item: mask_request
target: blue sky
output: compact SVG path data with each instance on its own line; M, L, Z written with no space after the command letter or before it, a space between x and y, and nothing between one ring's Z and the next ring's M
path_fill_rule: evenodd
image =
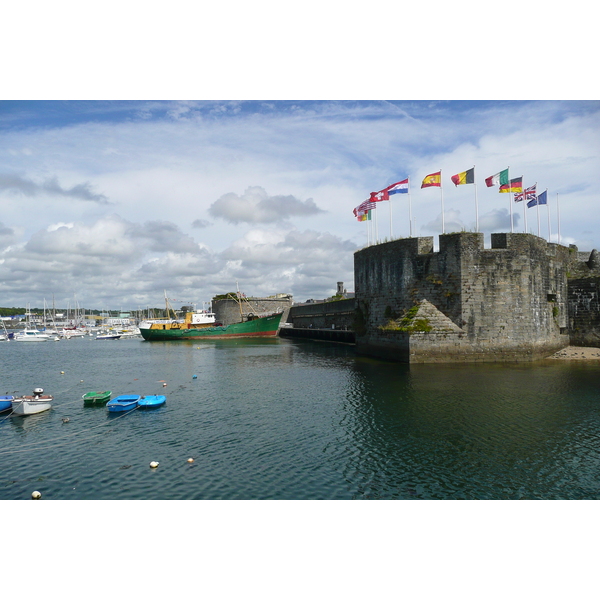
M445 231L475 230L475 186L453 186L450 176L475 166L479 226L488 244L491 231L510 231L508 195L484 186L484 179L509 166L511 177L523 176L524 184L549 190L552 241L558 236L557 192L560 204L561 242L587 250L600 246L597 206L600 105L589 81L589 58L595 54L593 23L574 10L539 13L538 6L509 2L504 9L517 11L523 24L536 22L536 36L523 37L518 30L502 31L502 43L490 44L490 29L480 26L494 16L494 9L470 3L415 8L374 1L368 11L340 10L336 3L308 2L290 15L270 1L203 8L182 1L174 11L158 13L134 2L119 7L117 20L109 2L103 11L74 10L71 2L39 8L31 19L27 7L8 6L6 22L28 24L8 28L0 47L11 59L4 68L0 115L0 278L4 283L0 305L39 305L53 297L62 305L74 300L91 308L134 308L161 305L165 288L170 297L200 304L238 284L247 295L293 294L296 301L333 295L338 280L353 291L353 254L376 235L379 239L409 236L408 199L404 195L379 208L370 233L351 211L374 191L409 176L414 235L436 236L442 232L440 190L419 188L424 175L442 169ZM514 204L514 231L525 230L522 206ZM538 233L537 209L528 209L528 231ZM466 31L461 6L480 25ZM547 211L541 209L540 235L548 238ZM568 85L557 88L557 74L568 73ZM403 23L391 36L383 23Z
M524 185L548 189L552 240L558 235L557 192L559 196L561 242L587 250L600 247L600 236L595 207L597 202L600 103L593 101L322 101L8 101L0 102L0 197L2 201L0 274L6 282L4 305L42 304L44 299L65 303L75 295L82 305L97 308L160 306L164 288L173 298L200 303L239 284L248 296L289 292L298 300L331 296L340 280L353 291L353 253L367 243L367 225L356 221L351 210L375 191L409 176L414 235L438 235L442 232L440 189L419 189L423 176L442 169L445 231L475 230L475 186L453 186L450 176L475 166L479 223L488 244L490 232L509 231L510 197L484 185L484 179L509 166L511 178L523 175ZM407 196L395 196L391 205L381 204L369 235L381 239L409 236ZM524 231L523 205L513 203L514 231ZM537 209L527 210L528 231L538 233ZM541 208L540 235L548 239L548 212Z

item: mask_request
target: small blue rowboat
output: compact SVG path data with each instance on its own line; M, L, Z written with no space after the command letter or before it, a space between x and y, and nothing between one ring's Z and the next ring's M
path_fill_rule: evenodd
M109 401L106 405L110 412L121 412L131 410L137 407L139 401L141 397L140 395L121 395L116 397Z
M2 396L0 396L0 412L1 412L12 409L12 401L14 398L14 396L6 395Z
M166 397L163 395L149 395L147 396L142 396L138 402L138 406L141 408L154 408L158 407L162 405L166 402Z

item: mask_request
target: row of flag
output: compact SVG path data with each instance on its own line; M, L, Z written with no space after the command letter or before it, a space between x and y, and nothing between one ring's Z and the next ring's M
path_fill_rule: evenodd
M509 179L509 169L507 168L485 179L486 187L498 186L499 193L514 193L514 202L525 202L528 208L547 204L547 190L537 195L537 183L523 190L523 176ZM409 177L377 192L372 192L369 198L352 210L358 221L371 220L371 211L377 207L377 202L388 201L392 195L402 193L409 193ZM475 167L451 176L451 181L456 185L475 184ZM442 188L442 170L425 176L422 182L421 189L429 187L437 187ZM475 192L477 231L478 224L477 193ZM442 194L442 225L444 217L443 198ZM512 229L512 202L511 204L511 231Z
M537 183L523 190L522 177L509 179L508 168L498 173L485 179L486 187L492 187L498 185L500 193L514 193L514 202L527 201L528 208L541 204L547 204L547 192L545 191L538 196L536 192ZM451 179L455 186L466 184L474 183L474 167L466 171L452 176ZM425 187L436 184L421 185ZM432 175L440 175L441 181L441 172ZM425 184L426 177L423 183Z
M404 193L408 193L409 189L409 179L408 178L395 183L377 192L372 192L369 199L366 200L352 211L359 221L370 219L369 211L377 207L377 202L390 200L390 195Z

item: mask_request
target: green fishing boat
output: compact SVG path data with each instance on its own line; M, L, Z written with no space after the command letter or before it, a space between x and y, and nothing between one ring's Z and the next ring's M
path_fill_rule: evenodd
M170 305L165 290L166 315L173 314L173 318L144 320L138 326L143 339L149 341L191 340L210 339L224 339L242 337L275 337L278 333L283 312L265 316L261 316L250 313L244 315L241 304L245 301L238 288L237 294L228 295L240 305L240 321L226 325L216 322L216 314L206 310L188 311L183 319L177 319L175 312Z
M223 339L241 337L273 337L277 335L283 313L269 316L253 318L245 321L224 326L215 324L201 326L193 324L188 318L194 313L188 313L184 322L170 321L147 321L140 323L139 327L142 337L148 341Z
M82 398L84 402L84 405L90 406L95 405L104 405L111 399L112 391L92 391L83 395Z

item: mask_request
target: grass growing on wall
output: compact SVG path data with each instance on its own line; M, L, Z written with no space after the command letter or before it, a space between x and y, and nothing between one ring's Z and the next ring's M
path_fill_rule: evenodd
M396 331L410 333L425 332L429 332L433 329L428 319L423 317L417 318L419 306L415 305L404 313L402 317L398 319L390 319L386 324L379 327L380 330L385 331Z

